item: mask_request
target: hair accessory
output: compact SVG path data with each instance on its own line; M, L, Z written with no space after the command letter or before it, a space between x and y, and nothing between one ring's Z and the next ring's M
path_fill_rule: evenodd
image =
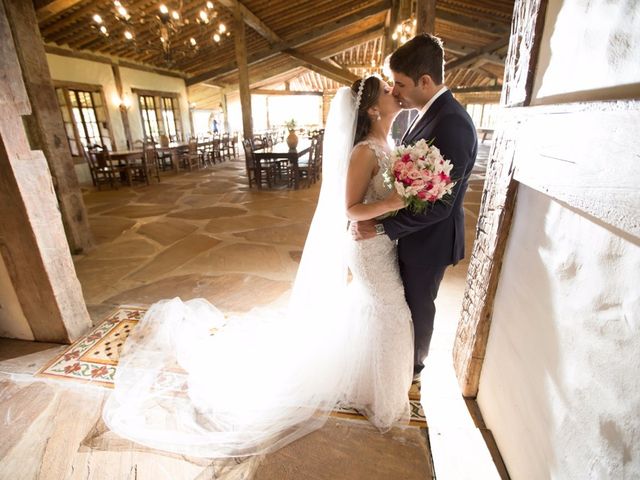
M356 110L358 110L361 103L362 96L364 88L364 85L368 77L361 78L361 82L359 86L356 98Z

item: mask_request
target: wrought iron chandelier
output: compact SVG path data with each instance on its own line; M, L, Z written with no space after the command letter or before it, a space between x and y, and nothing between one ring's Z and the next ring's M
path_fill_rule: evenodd
M113 0L111 7L107 12L95 13L92 18L92 26L104 38L113 38L110 33L117 28L124 25L123 38L128 42L132 42L136 48L149 53L161 53L166 64L171 67L181 58L193 56L199 51L200 45L207 41L219 45L230 33L225 24L217 20L219 14L212 1L204 2L202 7L193 18L185 17L184 0L160 2L153 10L143 9L136 9L120 0ZM188 38L183 35L179 38L180 33L186 26L197 25L197 27Z

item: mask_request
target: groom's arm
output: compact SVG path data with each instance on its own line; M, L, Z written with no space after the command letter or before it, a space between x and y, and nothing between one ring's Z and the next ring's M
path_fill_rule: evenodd
M474 141L475 137L472 127L465 119L457 115L450 115L443 118L440 122L437 129L434 133L434 145L439 148L442 155L453 164L450 176L456 183L450 196L436 202L421 214L413 214L404 209L394 216L380 221L384 226L385 233L393 240L398 239L448 218L451 214L457 197L460 193L464 178L471 172L464 172L472 161L470 157L473 147L470 143Z

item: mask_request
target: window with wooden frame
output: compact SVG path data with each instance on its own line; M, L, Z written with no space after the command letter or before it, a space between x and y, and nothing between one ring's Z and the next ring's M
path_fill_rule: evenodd
M145 138L151 137L155 142L159 141L160 135L166 135L170 141L182 141L182 128L179 104L179 96L177 93L149 91L145 90L132 89L138 96L143 128L143 134Z
M56 93L67 137L72 155L76 157L82 157L81 147L87 148L94 145L99 145L108 150L113 150L114 142L111 133L111 127L102 89L100 85L78 84L73 83L64 84L56 83Z

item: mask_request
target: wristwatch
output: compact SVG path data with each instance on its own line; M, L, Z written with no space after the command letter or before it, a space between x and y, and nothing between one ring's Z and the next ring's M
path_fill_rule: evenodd
M376 234L377 236L385 234L385 232L384 225L381 223L377 223L375 224L375 228Z

